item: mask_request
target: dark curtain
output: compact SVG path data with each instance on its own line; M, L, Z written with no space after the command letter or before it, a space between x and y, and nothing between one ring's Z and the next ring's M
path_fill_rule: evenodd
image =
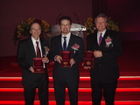
M107 0L92 0L92 15L94 19L99 13L103 13L107 14Z

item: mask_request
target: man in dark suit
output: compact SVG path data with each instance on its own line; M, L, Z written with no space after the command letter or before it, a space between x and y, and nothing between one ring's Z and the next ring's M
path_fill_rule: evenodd
M46 71L41 73L35 73L35 70L33 66L33 58L39 57L40 59L42 56L42 62L45 63L49 62L48 58L46 57L43 58L46 52L45 51L44 47L47 47L46 42L46 41L40 38L41 32L41 26L39 22L40 21L36 21L32 23L30 27L30 31L31 37L28 37L30 38L24 40L19 43L18 52L18 56L17 54L19 64L23 71L22 72L22 79L24 89L25 105L33 105L34 103L34 101L36 90L37 87L38 89L40 104L41 105L48 105L48 77Z
M51 49L52 57L55 61L55 67L53 75L54 77L54 83L55 93L56 101L57 105L64 105L65 103L65 88L67 87L69 92L70 104L71 105L77 105L78 103L78 86L79 76L78 63L82 60L84 45L83 47L83 42L81 38L72 34L71 34L70 30L72 22L70 17L65 16L60 18L59 22L61 33L61 35L57 36L52 39ZM72 57L69 62L70 63L70 67L63 67L61 64L63 60L62 56L60 55L61 51L70 51L74 52ZM74 50L75 48L75 52Z
M102 94L103 94L106 104L107 105L114 105L114 98L117 85L117 80L119 76L117 61L118 56L120 56L121 52L121 48L119 36L118 36L117 32L111 31L107 29L107 16L104 15L104 14L100 14L96 17L95 22L97 30L93 35L89 35L87 38L87 49L93 51L94 57L95 58L94 61L93 69L91 71L91 83L93 91L92 94L93 101L93 105L99 105L101 104Z

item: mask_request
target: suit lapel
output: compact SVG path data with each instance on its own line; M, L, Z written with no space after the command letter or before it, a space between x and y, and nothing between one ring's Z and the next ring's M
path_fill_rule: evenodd
M61 38L62 36L63 35L59 35L58 42L58 46L59 48L57 49L63 50L62 41L61 39L63 38Z
M73 40L74 42L73 35L71 33L70 39L68 45L67 50L70 50L73 43L74 43Z
M36 53L34 48L33 43L30 37L29 41L29 45L30 53L34 58L36 55Z
M107 29L103 38L100 46L104 46L106 44L105 39L106 39L108 35L108 32Z
M45 53L45 49L43 44L43 40L41 38L40 40L42 53L43 56Z
M97 32L94 34L96 35L95 38L95 45L99 47L100 47L97 40Z

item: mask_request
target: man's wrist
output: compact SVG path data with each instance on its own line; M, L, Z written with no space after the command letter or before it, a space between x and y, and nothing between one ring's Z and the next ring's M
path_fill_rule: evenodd
M54 61L58 61L56 59L58 58L56 57L60 55L56 55L55 54Z

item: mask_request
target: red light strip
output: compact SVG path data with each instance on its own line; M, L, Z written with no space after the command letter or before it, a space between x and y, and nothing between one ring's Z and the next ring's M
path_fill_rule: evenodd
M21 81L22 78L20 77L0 77L0 81ZM140 76L120 76L119 80L140 80ZM81 82L82 80L85 81L90 80L90 77L80 77ZM49 77L49 80L52 81L54 79L51 77Z
M23 88L0 88L0 92L23 92ZM117 88L117 92L140 92L140 88ZM91 92L92 91L91 88L79 88L79 92ZM54 92L54 88L49 88L49 92ZM68 89L65 90L68 91Z
M140 105L140 101L133 101L129 100L127 101L115 101L115 104L118 105ZM0 101L0 105L16 105L14 104L19 105L23 105L24 103L24 101L13 101L3 100L5 101ZM78 101L78 104L81 105L90 105L93 103L90 101ZM49 104L52 105L56 105L56 102L54 101L49 101ZM39 105L39 101L37 99L35 102L36 105ZM65 105L69 105L69 101L64 102L67 104ZM104 105L105 105L105 102L104 101L100 102Z

